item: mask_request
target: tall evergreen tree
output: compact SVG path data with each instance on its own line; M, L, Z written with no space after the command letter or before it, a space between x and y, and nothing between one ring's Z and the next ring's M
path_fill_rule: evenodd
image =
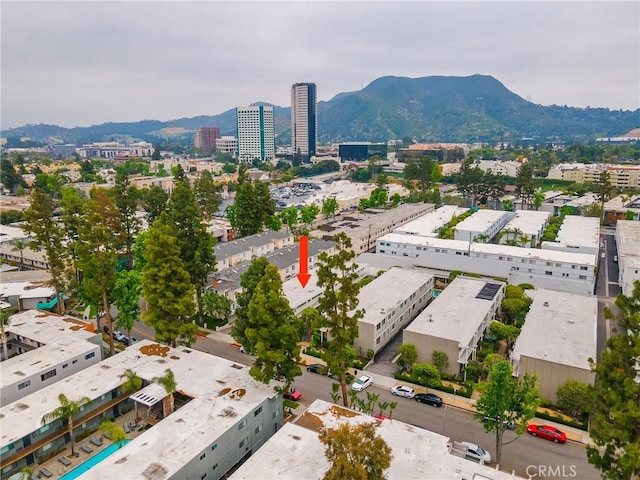
M250 370L250 375L257 380L268 384L274 378L280 379L285 382L284 391L288 391L294 378L302 373L299 365L300 361L300 346L299 321L284 294L280 275L276 266L268 264L264 274L256 286L254 293L248 305L248 326L245 333L256 359Z
M30 200L30 205L25 211L23 229L34 237L29 244L30 249L44 252L51 276L50 284L54 289L58 300L57 311L61 315L64 311L64 300L61 294L67 288L67 277L66 273L68 261L68 251L65 245L65 236L61 224L53 217L55 206L53 198L40 189L34 188Z
M149 225L153 224L160 216L164 212L167 210L167 205L169 196L159 185L153 185L148 188L141 190L139 194L142 200L142 204L146 214L146 220Z
M353 347L354 341L358 334L358 322L364 315L364 310L358 309L360 286L356 272L357 268L353 260L355 256L350 239L344 232L333 237L336 243L336 251L333 255L323 252L318 255L317 270L317 283L319 287L324 289L323 294L319 297L317 310L325 317L330 339L327 351L327 364L331 371L339 377L344 405L347 406L348 400L346 382L346 374L349 366L346 362L347 350Z
M138 270L124 270L117 273L114 287L112 291L113 304L118 308L118 314L116 324L127 332L129 339L131 338L131 331L140 312L141 274Z
M524 207L528 209L532 202L536 190L536 186L533 177L533 166L528 162L521 164L517 171L515 183L516 185L516 193L520 198Z
M589 462L601 470L603 478L611 480L625 480L637 478L640 474L640 281L635 281L632 296L619 295L616 300L619 313L615 317L610 309L605 309L605 318L616 321L621 330L611 336L607 342L607 349L603 352L595 370L597 375L595 408L592 413L590 435L595 445L587 445L587 454Z
M115 185L111 192L113 201L119 211L120 217L120 221L123 231L124 244L129 270L133 269L134 256L133 253L133 246L137 235L141 226L141 220L136 216L138 197L137 189L130 184L128 173L124 167L118 168L115 180Z
M200 209L200 213L203 219L210 219L217 211L222 201L218 186L214 182L210 172L206 170L202 172L200 177L195 180L194 184L195 198Z
M110 353L114 353L112 320L110 312L111 300L111 294L116 282L116 270L119 252L123 244L123 234L120 219L120 215L109 194L105 189L99 189L93 188L90 200L85 206L78 228L78 264L82 274L81 292L83 297L93 304L102 308L110 331Z
M146 233L145 250L145 263L142 280L142 292L148 306L147 310L142 313L142 319L149 326L154 328L156 340L170 345L174 347L180 342L190 346L194 342L197 328L190 320L195 311L194 290L189 274L184 267L175 230L165 213Z
M236 319L232 326L231 335L237 342L245 346L246 351L253 351L246 334L246 330L250 324L248 311L250 302L260 281L265 274L267 268L270 263L263 257L258 257L252 261L247 270L241 275L240 282L242 289L241 293L236 294L236 302L237 306L235 312Z
M67 249L72 262L73 270L69 274L70 282L74 288L78 288L80 281L79 269L78 262L79 256L77 251L78 247L78 232L80 223L83 216L84 207L88 200L80 195L76 189L72 188L66 188L62 190L61 199L59 203L62 208L62 214L61 216Z

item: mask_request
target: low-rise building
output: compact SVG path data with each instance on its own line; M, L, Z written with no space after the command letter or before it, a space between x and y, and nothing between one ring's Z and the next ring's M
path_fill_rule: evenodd
M265 256L279 249L294 245L294 236L290 232L269 230L257 234L244 237L225 243L217 244L214 249L216 257L216 269L220 271L251 260L257 257Z
M468 209L455 206L456 205L444 205L433 211L427 213L414 220L410 221L405 224L394 229L393 233L431 237L437 237L439 233L439 229L447 224L454 218L468 211Z
M433 363L432 357L433 351L441 351L447 355L449 363L445 371L452 375L465 373L465 367L468 361L475 358L477 344L494 319L504 296L505 284L500 282L490 282L458 276L451 283L413 322L406 327L403 333L403 344L409 343L415 346L418 354L417 363Z
M481 238L486 242L493 238L507 223L510 219L510 212L485 209L480 209L456 225L454 232L454 240L457 240L470 242L477 241Z
M60 406L58 395L63 394L73 402L86 396L90 401L74 418L74 435L80 439L95 434L99 424L108 418L123 425L122 415L135 420L145 428L127 436L128 441L81 476L86 479L112 480L161 478L168 479L204 478L218 480L243 459L250 456L283 425L283 398L274 392L274 387L256 381L250 376L248 367L186 347L171 348L145 339L121 352L21 399L0 407L0 424L2 432L0 468L7 477L26 466L35 467L47 459L63 455L69 429L62 419L42 422L45 416ZM162 405L169 393L152 379L165 375L170 370L175 378L174 408L163 412ZM128 368L144 381L142 388L133 394L122 390Z
M604 206L605 214L605 221L610 225L615 225L618 220L640 220L640 195L631 196L621 195L607 201Z
M425 429L394 420L378 420L370 416L321 400L315 400L295 422L289 422L235 472L230 476L232 480L274 479L289 480L312 479L323 478L332 465L325 455L326 446L318 439L322 429L335 429L346 423L352 426L369 423L374 423L376 437L381 437L390 448L392 456L390 466L385 472L385 478L415 480L431 479L448 480L472 479L477 480L519 480L512 472L503 472L487 465L483 465L452 454L450 440L444 436Z
M511 243L525 247L535 247L540 241L550 218L550 213L542 211L519 210L515 212L511 212L511 217L505 226L498 235L499 243L504 244L509 244Z
M92 331L91 325L74 318L61 316L35 310L30 310L10 316L9 324L4 327L7 340L6 352L2 351L2 361L0 365L0 406L7 405L101 361L102 357L102 336Z
M28 281L8 282L2 281L0 284L0 299L14 307L17 307L19 311L41 308L42 304L50 302L55 299L55 289L43 283L38 284Z
M597 329L598 301L596 297L539 289L526 291L533 300L520 333L510 357L515 377L520 377L526 373L536 374L542 398L555 404L557 397L557 389L570 379L593 385L596 373L592 371L589 359L597 359Z
M376 254L394 257L401 257L411 260L415 266L439 270L443 272L460 271L507 279L510 284L530 283L538 287L585 294L593 294L595 283L595 269L597 257L589 254L527 248L505 245L490 244L405 235L392 233L380 238L376 244Z
M618 259L619 275L618 282L622 290L622 294L626 296L632 296L635 282L640 280L640 221L619 220L616 225L616 240L618 252Z
M545 241L541 243L541 248L547 250L553 250L582 253L596 255L599 253L600 236L600 219L596 217L588 217L573 215L565 215L563 219L560 229L557 234L555 241Z
M433 276L417 270L407 270L400 268L391 268L360 289L358 308L364 310L364 315L358 322L358 335L355 341L354 346L359 354L364 355L370 350L375 354L385 346L408 324L416 317L433 298Z

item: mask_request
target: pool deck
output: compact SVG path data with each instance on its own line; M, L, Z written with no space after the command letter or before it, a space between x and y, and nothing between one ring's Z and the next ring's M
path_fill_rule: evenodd
M46 469L54 475L50 479L58 479L76 467L106 448L113 443L97 431L84 439L75 443L75 451L78 456L74 457L71 452L71 444L67 443L65 449L50 459L40 464L36 463L30 466L33 470L33 474L34 478L45 479L45 475L39 475L41 469ZM121 426L136 419L135 414L135 409L134 409L115 419L115 423ZM132 429L130 433L125 434L127 439L132 440L141 434L137 427ZM93 438L99 437L103 437L103 444L99 447L89 441ZM58 459L64 455L71 463L67 466L63 465ZM144 418L136 423L138 426L146 423L153 423L155 419L149 419L149 422ZM84 452L81 448L81 444L85 444L94 451L90 453ZM146 413L143 408L138 413Z

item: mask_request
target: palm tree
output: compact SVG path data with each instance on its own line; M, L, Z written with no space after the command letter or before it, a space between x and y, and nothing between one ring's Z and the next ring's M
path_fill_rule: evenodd
M4 327L6 325L8 325L10 316L7 310L0 309L0 337L2 344L2 349L0 357L1 361L2 360L8 359L7 338Z
M378 400L377 405L379 409L379 414L381 417L388 408L389 410L390 404L390 402L386 401L379 401Z
M173 394L176 390L177 387L174 374L171 369L167 368L164 375L160 377L154 377L152 380L160 385L164 388L168 395L163 399L163 415L165 418L173 412L174 406L174 398Z
M116 443L126 439L126 435L123 428L119 425L115 423L110 419L106 419L100 423L99 427L99 431L106 435L113 443Z
M390 418L391 420L393 411L397 408L397 402L390 402L389 405L389 420Z
M23 240L19 239L18 239L13 242L12 247L12 251L18 251L20 254L20 271L24 270L24 259L23 252L25 248L27 248L28 243Z
M15 478L18 480L32 480L34 477L34 471L33 467L25 466L18 472L18 477Z
M126 380L121 387L122 393L132 393L138 391L142 387L143 381L134 371L130 369L126 369L124 373L119 376L119 378L126 378ZM138 417L138 402L135 402L135 406L136 420Z
M90 403L91 401L88 397L84 397L77 401L70 401L62 392L57 396L61 406L44 415L41 422L45 425L56 420L66 420L68 423L68 430L71 442L71 452L75 457L75 442L73 434L73 416L79 412L82 407Z

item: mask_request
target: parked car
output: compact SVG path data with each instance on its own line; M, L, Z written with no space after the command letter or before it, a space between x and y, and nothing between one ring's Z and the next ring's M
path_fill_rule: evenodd
M502 421L506 429L513 430L515 430L516 426L515 422L512 420L508 420L506 419ZM484 417L483 420L485 422L492 422L496 423L497 420L493 418L489 417Z
M283 395L284 398L289 400L298 401L302 398L302 394L293 387L289 387L291 388L286 392Z
M419 393L413 397L416 401L438 407L442 406L443 402L442 398L437 395L428 393Z
M373 383L373 379L371 376L367 375L362 375L352 383L351 388L356 391L362 391Z
M466 451L465 458L478 462L482 461L485 465L491 463L492 459L491 454L476 444L469 442L460 442L460 444L466 447Z
M138 342L138 340L134 337L129 337L125 336L120 342L124 344L126 346L128 346Z
M119 342L124 343L126 340L126 336L120 331L115 331L113 335L114 339Z
M313 363L315 364L311 364L307 365L306 370L309 372L320 374L325 374L327 370L326 366L323 365L318 363Z
M566 443L566 434L554 427L549 425L543 425L529 424L527 427L527 433L535 437L535 436L552 441L555 443Z
M391 393L394 395L404 397L411 399L415 397L415 390L411 387L400 385L399 386L395 386L391 388Z

